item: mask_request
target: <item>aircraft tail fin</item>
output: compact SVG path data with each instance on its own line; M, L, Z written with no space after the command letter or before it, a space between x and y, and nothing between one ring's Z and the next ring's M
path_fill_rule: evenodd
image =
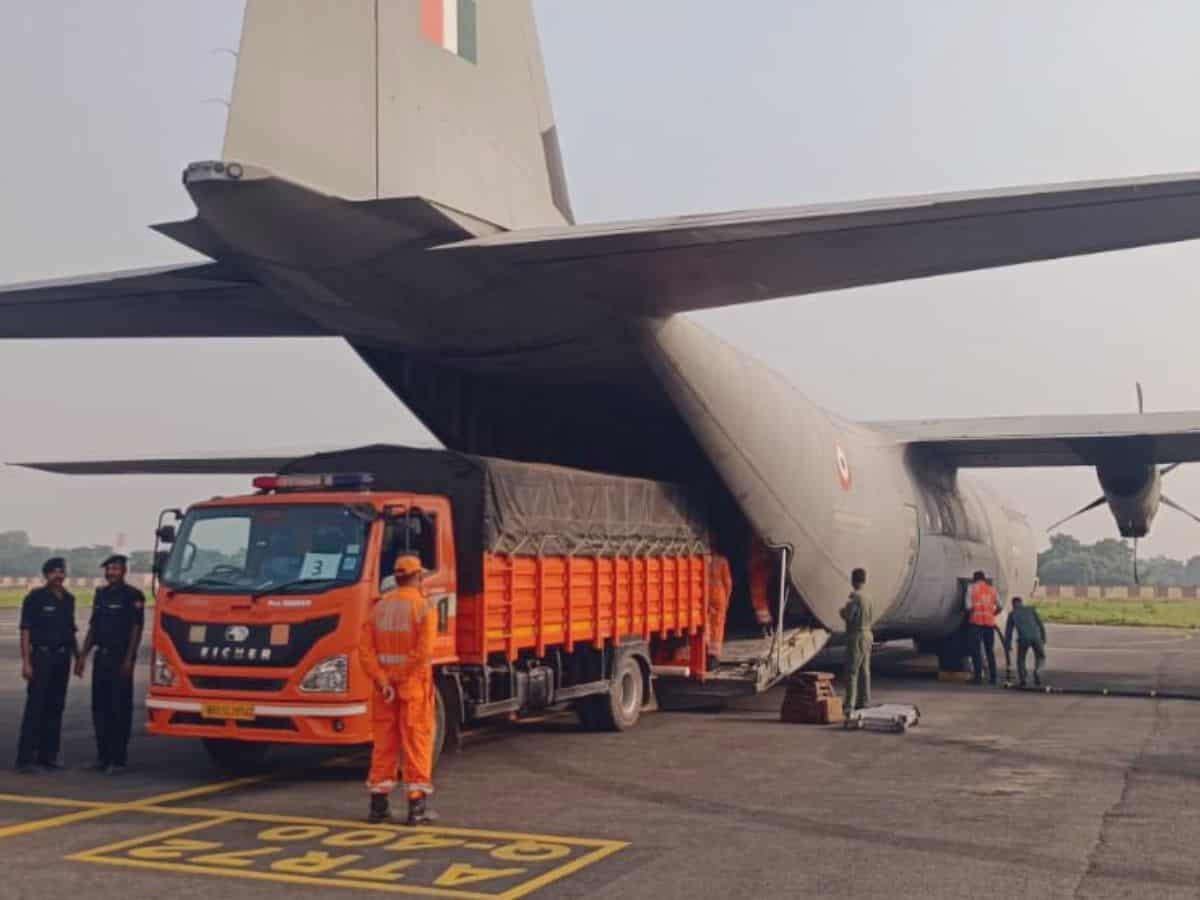
M248 0L224 148L225 159L257 165L316 190L353 200L419 196L509 229L570 223L572 218L531 0L338 0Z

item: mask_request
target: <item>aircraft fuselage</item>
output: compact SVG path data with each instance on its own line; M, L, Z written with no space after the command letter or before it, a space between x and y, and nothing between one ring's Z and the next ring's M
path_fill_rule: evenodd
M878 635L934 638L948 634L961 624L961 582L978 569L987 572L1003 598L1030 593L1036 576L1036 546L1027 519L982 485L868 427L842 420L816 405L781 376L680 316L648 323L644 331L646 352L680 411L753 527L771 547L788 547L790 580L815 618L830 631L842 631L839 610L846 600L850 570L861 566L868 570L868 588L879 612Z

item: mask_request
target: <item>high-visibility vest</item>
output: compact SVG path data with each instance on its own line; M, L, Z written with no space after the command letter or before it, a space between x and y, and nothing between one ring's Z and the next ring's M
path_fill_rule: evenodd
M996 626L997 593L993 587L985 582L981 581L974 584L971 589L971 609L969 619L971 624L991 628Z
M364 624L359 647L359 656L364 670L375 683L386 681L394 686L400 697L418 697L428 692L432 684L432 654L437 632L437 616L431 603L416 586L403 586L387 591L373 606Z

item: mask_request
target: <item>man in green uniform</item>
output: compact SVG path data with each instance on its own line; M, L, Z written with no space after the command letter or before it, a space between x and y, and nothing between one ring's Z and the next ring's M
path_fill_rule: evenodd
M1026 654L1032 648L1034 655L1034 670L1033 677L1035 685L1041 685L1040 669L1045 660L1045 650L1046 634L1044 626L1035 608L1025 606L1021 597L1013 597L1012 610L1009 616L1005 631L1005 650L1011 652L1012 636L1015 629L1018 637L1017 650L1017 666L1019 686L1025 687L1027 675L1026 664Z
M866 571L861 568L855 568L851 576L852 589L847 602L839 612L846 625L846 682L845 714L847 719L854 710L864 708L870 702L870 658L873 641L872 627L875 616L873 606L863 590L866 582Z

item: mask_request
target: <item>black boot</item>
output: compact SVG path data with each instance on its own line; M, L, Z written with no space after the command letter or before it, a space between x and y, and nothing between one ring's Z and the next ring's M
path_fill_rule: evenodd
M427 823L436 819L436 815L427 809L427 795L423 792L415 791L410 794L408 799L409 809L406 824L411 827Z
M374 793L370 797L370 802L369 813L367 819L368 823L375 824L392 821L391 817L388 794Z

